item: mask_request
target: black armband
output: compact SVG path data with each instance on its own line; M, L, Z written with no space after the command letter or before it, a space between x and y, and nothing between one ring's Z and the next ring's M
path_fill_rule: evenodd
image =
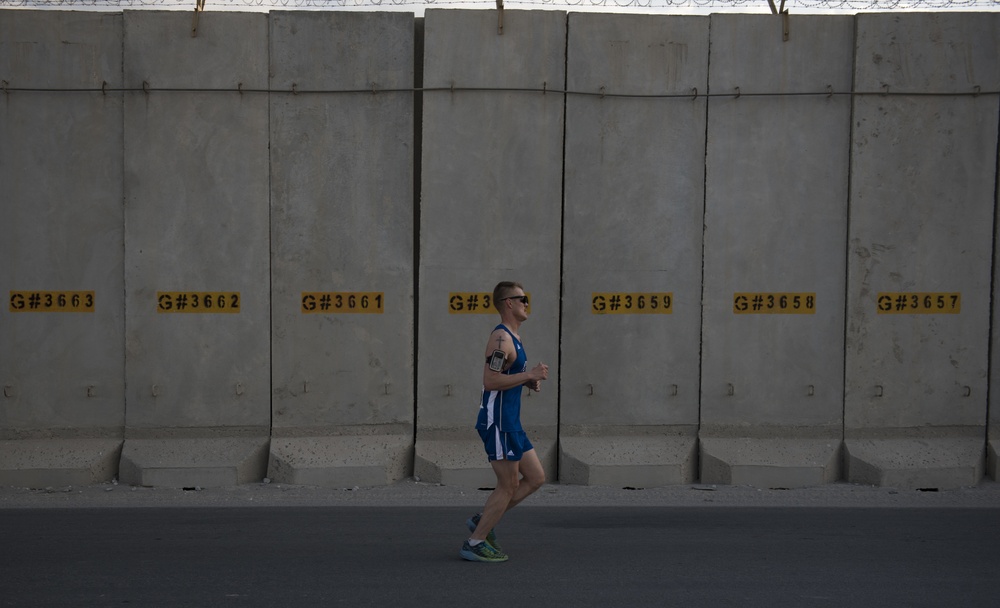
M506 359L506 354L500 349L494 351L487 361L489 367L492 371L501 372Z

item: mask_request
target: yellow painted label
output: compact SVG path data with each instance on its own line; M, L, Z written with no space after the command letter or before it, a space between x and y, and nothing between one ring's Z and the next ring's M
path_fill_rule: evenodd
M877 297L877 314L959 314L961 310L961 294L957 292L880 292Z
M448 309L449 314L498 314L497 309L493 307L492 292L449 292ZM528 297L527 312L531 312L531 297L529 292L524 293Z
M380 314L384 313L384 292L301 292L301 313L306 314L331 314L354 313Z
M733 314L815 314L816 308L816 293L754 292L734 293L733 302Z
M9 291L9 312L95 312L95 291Z
M591 310L592 314L604 315L613 314L672 314L673 308L673 293L667 292L592 292Z
M240 292L157 292L157 313L197 313L236 314L241 311L241 299Z

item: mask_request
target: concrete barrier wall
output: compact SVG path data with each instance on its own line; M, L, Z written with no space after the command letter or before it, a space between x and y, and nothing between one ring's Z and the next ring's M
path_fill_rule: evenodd
M271 202L272 384L273 430L268 477L281 482L344 486L383 484L411 475L413 436L413 313L413 112L414 32L412 16L400 13L288 13L271 13Z
M844 251L847 226L850 98L854 22L851 17L791 16L788 20L789 37L785 40L783 21L766 16L713 15L707 158L701 396L701 481L785 487L821 484L840 478L840 441L842 430L845 261Z
M851 186L851 222L849 228L845 421L848 479L856 482L909 486L970 485L983 474L989 358L989 334L996 184L998 107L996 95L974 95L977 90L997 90L1000 80L999 15L978 16L923 14L905 20L895 16L858 16L855 89L872 94L854 97Z
M191 16L175 12L129 11L124 14L125 157L126 437L121 466L121 480L148 485L225 485L259 479L268 444L271 417L270 388L269 192L268 117L268 80L268 17L258 13L202 15L197 37L191 34Z
M485 485L495 483L477 434L472 430L478 411L482 388L483 353L489 336L500 317L482 298L501 280L521 281L530 297L531 318L519 332L531 365L545 361L553 371L558 368L559 293L564 95L544 89L562 90L565 82L566 15L560 12L504 11L503 34L498 34L498 19L495 11L427 10L424 21L422 160L420 219L417 412L415 464L416 475L431 481ZM532 440L549 476L554 478L558 416L556 383L550 381L544 390L523 399L522 421L533 429Z
M701 307L700 302L704 183L704 146L707 97L709 18L573 14L569 15L568 70L567 98L563 269L562 356L560 371L560 478L568 482L644 486L689 482L697 477L696 447Z
M558 12L431 10L416 24L409 13L203 13L194 32L190 13L131 11L119 15L0 10L0 174L3 227L0 289L11 301L0 313L0 483L34 485L91 483L115 477L142 485L226 485L262 479L333 486L387 484L413 473L428 481L479 486L494 482L474 432L484 341L498 320L484 298L501 279L521 280L531 299L531 317L521 330L530 362L547 362L552 374L543 392L525 398L524 419L550 478L572 483L642 486L699 481L780 487L849 481L906 487L964 486L996 473L997 409L986 397L1000 376L991 362L995 277L997 138L1000 107L1000 19L991 13L823 16L716 15L709 17L601 15Z
M120 89L122 80L122 15L108 14L0 11L0 78L5 85L35 90L0 96L0 289L9 302L0 314L0 484L35 484L39 471L52 484L81 484L110 479L117 471L125 418L122 184L122 92L102 92L102 88Z

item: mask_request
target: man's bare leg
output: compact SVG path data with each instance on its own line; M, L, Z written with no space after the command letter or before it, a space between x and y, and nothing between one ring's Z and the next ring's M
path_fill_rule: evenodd
M480 520L475 531L470 538L474 540L484 540L490 531L499 522L518 489L519 484L518 461L496 460L490 462L497 478L497 486L486 501Z
M471 538L475 540L484 540L489 533L499 522L504 514L540 488L545 480L545 473L534 449L524 453L520 461L499 460L490 462L497 477L497 486L488 498L476 529Z
M505 512L510 510L540 488L545 483L545 472L534 449L524 453L519 463L518 471L521 476L518 486L506 508Z

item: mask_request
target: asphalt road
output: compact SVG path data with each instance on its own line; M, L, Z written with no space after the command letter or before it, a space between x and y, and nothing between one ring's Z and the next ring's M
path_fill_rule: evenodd
M0 509L0 606L145 606L268 607L357 606L548 606L863 607L998 607L1000 600L1000 509L730 508L620 507L529 507L511 512L496 533L512 560L502 564L469 563L458 558L469 508L334 507L330 508L198 508Z

